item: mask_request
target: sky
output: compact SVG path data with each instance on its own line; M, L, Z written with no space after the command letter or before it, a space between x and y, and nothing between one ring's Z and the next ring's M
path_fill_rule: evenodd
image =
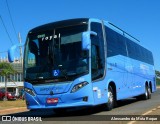
M124 30L141 41L140 43L146 48L152 51L154 57L155 69L160 71L160 42L159 44L160 38L160 10L159 8L160 4L160 0L0 0L0 56L4 57L8 54L4 51L6 51L14 44L18 44L18 31L21 34L22 42L25 42L27 33L31 29L40 25L61 20L69 19L74 18L81 18L85 17L90 18L96 18L105 20L111 22ZM5 24L5 29L4 27Z

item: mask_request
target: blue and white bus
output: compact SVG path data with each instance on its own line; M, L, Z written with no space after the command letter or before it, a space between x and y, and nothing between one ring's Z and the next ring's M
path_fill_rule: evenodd
M137 39L133 37L121 29L109 22L97 19L89 18L82 18L78 19L73 19L55 22L43 25L35 28L29 31L25 44L24 59L24 86L27 109L39 109L52 108L57 112L70 107L81 107L94 106L104 104L108 110L110 110L115 107L116 101L132 97L135 97L146 100L151 98L151 93L156 92L156 87L154 63L153 57L151 52L145 48L141 46ZM16 47L21 45L14 45L9 51L9 60L13 62L13 55Z

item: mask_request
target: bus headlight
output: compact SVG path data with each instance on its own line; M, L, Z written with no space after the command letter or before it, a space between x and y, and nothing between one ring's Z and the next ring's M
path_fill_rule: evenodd
M24 88L24 91L28 93L33 96L35 96L35 93L33 92L34 91L28 88Z
M86 82L83 82L78 84L77 84L72 88L71 93L78 91L80 89L90 83Z

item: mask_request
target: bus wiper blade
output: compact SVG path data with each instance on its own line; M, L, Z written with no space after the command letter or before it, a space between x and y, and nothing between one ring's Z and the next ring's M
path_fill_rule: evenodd
M73 72L68 72L67 75L70 76L77 75L77 73Z
M67 80L68 78L68 76L66 72L62 69L62 65L58 65L58 68L62 74Z

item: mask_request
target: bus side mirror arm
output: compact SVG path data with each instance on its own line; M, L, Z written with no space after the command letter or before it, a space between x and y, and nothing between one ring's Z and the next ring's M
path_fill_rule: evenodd
M89 37L93 36L97 36L97 33L93 31L85 31L87 32L83 32L82 35L82 50L89 50L91 46L91 38Z
M18 45L13 45L8 51L8 61L10 62L14 62L14 60L15 50L18 48L16 47L20 47L24 45L25 44L16 44Z

